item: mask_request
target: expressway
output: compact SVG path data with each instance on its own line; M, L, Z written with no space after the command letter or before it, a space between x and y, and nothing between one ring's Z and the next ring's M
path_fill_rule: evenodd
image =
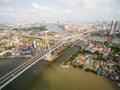
M36 36L30 35L18 34L14 33L13 35L15 35L25 37L38 39L44 39L47 37L44 36ZM47 36L48 39L49 38L53 39L56 38L62 38L64 36Z
M48 48L47 50L42 52L38 54L34 57L22 64L7 74L0 78L0 90L12 81L25 71L28 69L36 63L45 57L49 52ZM50 52L54 51L56 49L64 44L63 41L61 41L57 43L56 44L51 46L51 51Z
M13 70L7 74L0 78L0 90L3 88L12 81L20 75L25 71L35 64L36 63L42 59L48 54L61 46L67 42L68 43L72 41L73 42L75 41L73 40L80 39L80 36L84 35L84 33L79 34L81 35L75 36L70 36L66 38L65 38L61 41L60 41L55 44L51 46L50 47L51 51L50 49L50 52L48 48L47 50L37 54L36 56L30 59L24 63L17 67ZM90 33L92 32L87 32Z

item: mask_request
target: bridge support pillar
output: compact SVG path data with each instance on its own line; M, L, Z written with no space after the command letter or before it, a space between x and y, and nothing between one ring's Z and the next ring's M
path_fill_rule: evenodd
M48 61L52 61L52 57L51 53L48 53L45 57L44 59Z

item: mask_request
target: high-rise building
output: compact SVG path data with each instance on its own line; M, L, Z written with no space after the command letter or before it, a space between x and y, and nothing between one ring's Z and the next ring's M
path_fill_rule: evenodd
M117 22L118 21L112 21L111 27L110 30L110 36L114 36L116 28Z

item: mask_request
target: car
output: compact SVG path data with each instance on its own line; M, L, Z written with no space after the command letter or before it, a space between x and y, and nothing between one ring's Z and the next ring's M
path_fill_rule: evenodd
M14 74L11 75L14 76Z

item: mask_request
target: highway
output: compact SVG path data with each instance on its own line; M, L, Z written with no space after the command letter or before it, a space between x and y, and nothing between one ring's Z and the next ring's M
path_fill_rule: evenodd
M34 57L24 63L13 70L7 74L0 78L0 89L1 89L11 82L13 80L19 76L21 74L32 66L39 61L45 57L49 52L48 48L47 50L42 52L38 54ZM51 46L51 51L50 52L54 51L56 49L64 44L62 40L61 42L56 43L56 44Z
M46 37L44 36L38 36L28 35L18 34L14 33L13 35L15 35L25 37L38 39L45 39ZM57 38L62 38L64 36L47 36L47 39L48 38L52 39Z
M81 36L85 34L83 33L77 36L70 36L65 38L61 41L60 41L55 44L51 46L50 47L50 52L48 48L47 50L37 54L36 56L30 59L24 63L17 67L13 70L7 74L0 78L0 90L3 88L12 81L20 75L25 71L35 64L36 63L42 59L48 54L58 48L63 45L67 42L67 43L72 42L77 39L80 39L80 35ZM89 31L88 33L90 33Z

